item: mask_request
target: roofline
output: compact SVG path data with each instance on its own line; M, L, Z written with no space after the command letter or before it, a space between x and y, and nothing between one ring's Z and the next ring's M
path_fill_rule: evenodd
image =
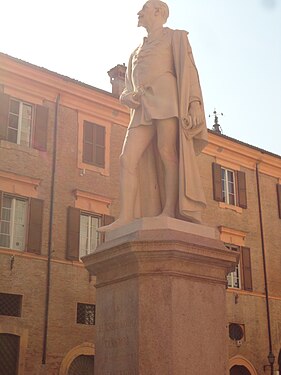
M27 62L23 60L4 53L0 51L0 56L8 58L18 63L45 73L50 74L63 80L80 86L109 96L114 99L118 100L118 98L110 92L85 83L69 77L40 66ZM208 129L209 133L214 135L231 141L241 145L255 150L268 155L281 159L281 156L253 145L247 143L225 135L224 134L220 134L215 131Z
M10 59L15 61L16 62L31 68L36 69L38 70L57 77L65 81L67 81L78 85L89 89L94 90L112 97L115 97L111 92L98 88L75 79L53 71L43 67L33 64L21 59L17 58L5 53L1 52L0 51L0 56L2 56Z
M231 137L224 134L217 133L217 132L210 129L208 129L208 132L212 134L234 142L243 146L248 147L255 150L260 152L264 154L267 154L274 157L281 159L281 155L276 154L258 147L247 143L236 139Z

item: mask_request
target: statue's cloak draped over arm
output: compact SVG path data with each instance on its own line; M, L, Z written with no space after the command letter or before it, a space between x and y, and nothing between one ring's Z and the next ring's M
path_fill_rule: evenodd
M174 62L177 79L179 107L179 208L180 214L186 217L192 216L192 212L201 211L206 205L206 203L196 159L196 155L200 153L207 144L207 130L204 115L204 122L198 126L193 128L188 113L190 103L194 101L200 101L202 110L204 114L203 99L197 70L194 61L191 48L188 40L186 31L175 30L173 34L173 50Z

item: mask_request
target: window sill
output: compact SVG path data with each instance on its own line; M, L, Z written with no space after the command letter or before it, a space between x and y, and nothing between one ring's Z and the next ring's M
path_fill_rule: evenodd
M242 213L243 209L241 207L233 205L228 204L224 202L219 202L219 207L225 209L229 209L234 211L238 213Z
M25 153L35 157L39 156L39 151L36 149L30 148L26 146L23 146L19 144L14 143L4 140L0 140L0 146L1 148L10 149L16 151L24 152Z

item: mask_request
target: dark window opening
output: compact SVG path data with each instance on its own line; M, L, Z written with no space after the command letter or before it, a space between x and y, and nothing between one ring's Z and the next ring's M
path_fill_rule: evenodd
M0 293L0 315L10 316L19 317L21 316L22 302L22 296L20 295L12 294Z
M78 303L77 306L77 322L78 324L95 325L95 305L93 304L88 304Z

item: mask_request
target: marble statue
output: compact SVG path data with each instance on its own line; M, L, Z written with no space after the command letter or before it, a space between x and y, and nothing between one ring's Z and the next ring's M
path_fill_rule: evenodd
M138 26L147 29L147 35L142 42L133 52L130 57L126 73L125 88L120 97L120 102L130 108L130 121L120 157L120 214L118 219L110 225L100 228L101 232L115 229L130 222L136 218L161 215L180 218L184 220L196 223L201 223L201 211L206 205L205 198L196 161L196 157L207 144L207 132L200 83L186 31L174 30L164 26L169 15L169 8L164 2L157 0L148 0L138 14Z

